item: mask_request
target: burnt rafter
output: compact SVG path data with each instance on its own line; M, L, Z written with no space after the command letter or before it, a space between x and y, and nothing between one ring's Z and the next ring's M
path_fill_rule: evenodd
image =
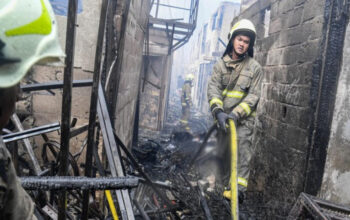
M165 4L160 4L159 1L153 1L152 6L155 5L156 9L156 17L149 17L149 23L148 28L154 30L166 33L167 38L169 42L168 54L184 45L189 39L192 35L196 27L198 10L199 0L191 0L191 4L190 8L186 8ZM158 11L160 6L163 7L175 8L179 10L183 10L189 13L189 18L187 22L182 22L183 18L175 19L166 19L158 17Z

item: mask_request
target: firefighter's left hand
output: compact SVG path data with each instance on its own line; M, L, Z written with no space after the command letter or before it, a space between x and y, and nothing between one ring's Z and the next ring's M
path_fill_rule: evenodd
M236 126L237 126L238 118L237 114L233 112L232 111L229 115L229 119L232 119L234 121L235 125Z

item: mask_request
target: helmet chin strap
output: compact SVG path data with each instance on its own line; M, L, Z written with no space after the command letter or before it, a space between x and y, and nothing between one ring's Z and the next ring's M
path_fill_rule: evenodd
M243 54L238 54L236 51L234 47L233 48L233 53L239 58L244 58L246 56L247 52Z
M6 64L18 62L20 62L20 59L16 58L9 58L5 57L2 51L5 46L5 44L0 38L0 66Z

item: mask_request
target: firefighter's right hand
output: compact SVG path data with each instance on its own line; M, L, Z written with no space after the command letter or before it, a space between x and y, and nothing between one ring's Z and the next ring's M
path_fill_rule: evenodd
M216 114L217 124L220 130L224 131L225 132L227 131L226 126L226 122L230 117L229 115L221 111Z

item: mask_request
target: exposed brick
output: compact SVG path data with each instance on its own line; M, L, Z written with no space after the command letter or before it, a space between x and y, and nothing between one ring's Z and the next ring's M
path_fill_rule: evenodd
M262 39L264 40L257 41L257 45L259 45L259 51L266 51L277 48L277 47L279 44L279 36L278 34L274 34Z
M279 5L278 10L281 11L279 12L283 14L293 9L295 5L295 1L293 0L292 1L288 0L283 0L279 2Z
M294 0L295 2L295 6L297 6L301 5L305 3L305 0Z
M320 47L321 39L315 39L317 40L308 41L307 44L306 42L304 47L305 59L311 60L309 59L311 58L316 59L320 52Z
M282 122L287 123L300 128L303 129L307 129L310 124L310 110L309 108L301 107L294 106L276 102L276 101L271 100L261 99L259 103L260 106L261 104L261 111L265 113L274 119L279 120Z
M305 153L307 152L307 145L308 135L307 131L287 124L281 122L270 118L263 115L260 119L262 126L263 129L268 132L269 136L270 135L277 140L281 142L282 145L288 148Z
M267 57L267 52L258 52L254 54L254 59L256 59L259 63L260 65L264 66L266 65Z
M284 145L278 140L270 136L269 131L261 131L256 134L258 141L256 157L252 164L254 168L249 181L254 184L261 185L259 188L264 192L268 192L264 196L264 205L271 207L279 207L279 211L275 210L274 212L279 212L280 215L287 215L294 200L302 190L303 182L303 169L304 171L306 161L304 152L297 151L292 148L289 148ZM267 219L276 219L274 215L273 217ZM279 195L284 194L283 198Z
M263 69L265 78L268 83L276 82L276 75L280 74L280 69L278 67L274 66L268 66L270 67L265 66Z
M271 20L275 20L276 19L280 16L279 5L279 1L275 1L277 2L272 3L270 7L271 12L270 10L270 12Z
M291 12L290 11L290 16L288 17L290 17L288 21L288 26L289 28L292 27L299 25L302 19L303 11L303 6L296 8Z
M303 86L291 85L275 83L274 84L266 85L266 98L271 100L275 100L275 101L292 105L304 107L307 107L309 103L309 99L305 98L310 96L310 88L307 86Z
M293 65L285 68L285 77L281 78L280 78L279 82L284 83L304 85L308 85L311 83L312 71L313 64L311 62L307 62L307 63Z
M324 0L320 1L321 0L307 0L304 7L305 8L304 12L303 21L306 21L311 19L317 16L322 15L324 14L324 10L325 2Z
M303 32L301 32L305 30L301 27L299 26L297 27L283 31L280 34L278 44L277 44L279 48L282 47L291 46L297 44L299 44L306 41L306 34Z
M268 82L273 83L271 82L277 83L284 84L305 85L310 86L312 74L312 69L313 65L312 62L306 62L308 63L290 65L288 66L281 66L275 67L277 66L264 67L264 72L265 78Z
M323 32L322 32L324 21L324 16L322 15L315 17L302 25L303 29L303 33L308 33L308 37L307 35L308 40L312 40L320 38L323 36Z
M250 18L255 15L261 10L259 6L260 6L256 1L255 3L250 6L250 7L245 10L244 11L244 17L249 18Z
M264 9L268 7L272 4L273 1L271 0L258 0L259 5L260 9Z
M294 46L290 46L284 49L283 50L282 58L281 60L281 64L285 65L289 65L294 64L300 61L301 62L305 60L305 50L301 49L299 44Z
M269 34L272 34L278 32L282 30L282 19L277 19L279 18L272 20L271 20L269 28Z
M283 50L281 49L273 49L275 50L270 50L267 55L267 60L266 65L269 66L278 65L280 64Z

